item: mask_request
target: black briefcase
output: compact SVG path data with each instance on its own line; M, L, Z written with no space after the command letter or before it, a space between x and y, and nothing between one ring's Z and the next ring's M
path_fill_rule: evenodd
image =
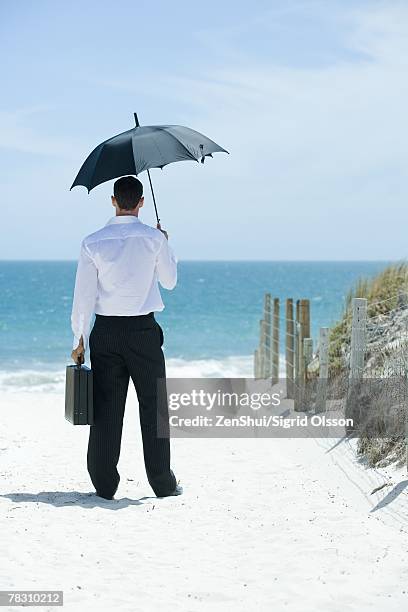
M70 365L66 367L65 409L65 418L74 425L93 425L94 420L93 405L93 373L91 369L84 365Z

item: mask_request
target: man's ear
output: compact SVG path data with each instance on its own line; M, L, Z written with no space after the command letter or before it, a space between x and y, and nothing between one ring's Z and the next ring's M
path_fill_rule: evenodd
M139 201L139 205L138 203L139 209L143 207L144 201L144 197L142 196Z
M111 199L112 204L116 209L116 203L117 205L116 199L112 194Z

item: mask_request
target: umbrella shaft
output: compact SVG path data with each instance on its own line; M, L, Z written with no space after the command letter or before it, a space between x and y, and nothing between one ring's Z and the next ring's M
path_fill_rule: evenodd
M160 219L159 218L157 209L155 196L154 192L151 178L149 169L147 170L150 186L152 195L155 211L157 222L158 223L160 223Z

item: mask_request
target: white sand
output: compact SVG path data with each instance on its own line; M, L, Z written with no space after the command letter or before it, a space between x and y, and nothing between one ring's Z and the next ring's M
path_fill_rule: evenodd
M0 437L1 469L0 505L2 554L0 564L0 589L63 589L65 599L64 610L183 611L271 611L401 611L408 602L407 478L404 472L369 472L355 462L349 445L343 443L329 453L330 442L310 440L232 439L221 440L178 439L173 441L173 467L185 490L184 496L159 500L153 498L144 473L135 397L129 396L120 464L121 482L115 501L104 501L93 495L85 464L88 427L73 427L64 420L62 393L3 393L0 399L2 422ZM371 490L391 475L393 484L370 496Z

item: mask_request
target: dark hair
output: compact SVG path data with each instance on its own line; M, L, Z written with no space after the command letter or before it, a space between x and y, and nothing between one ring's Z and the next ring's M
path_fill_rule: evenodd
M115 181L114 186L114 196L120 209L125 210L134 210L143 194L143 185L138 179L132 176L126 176Z

